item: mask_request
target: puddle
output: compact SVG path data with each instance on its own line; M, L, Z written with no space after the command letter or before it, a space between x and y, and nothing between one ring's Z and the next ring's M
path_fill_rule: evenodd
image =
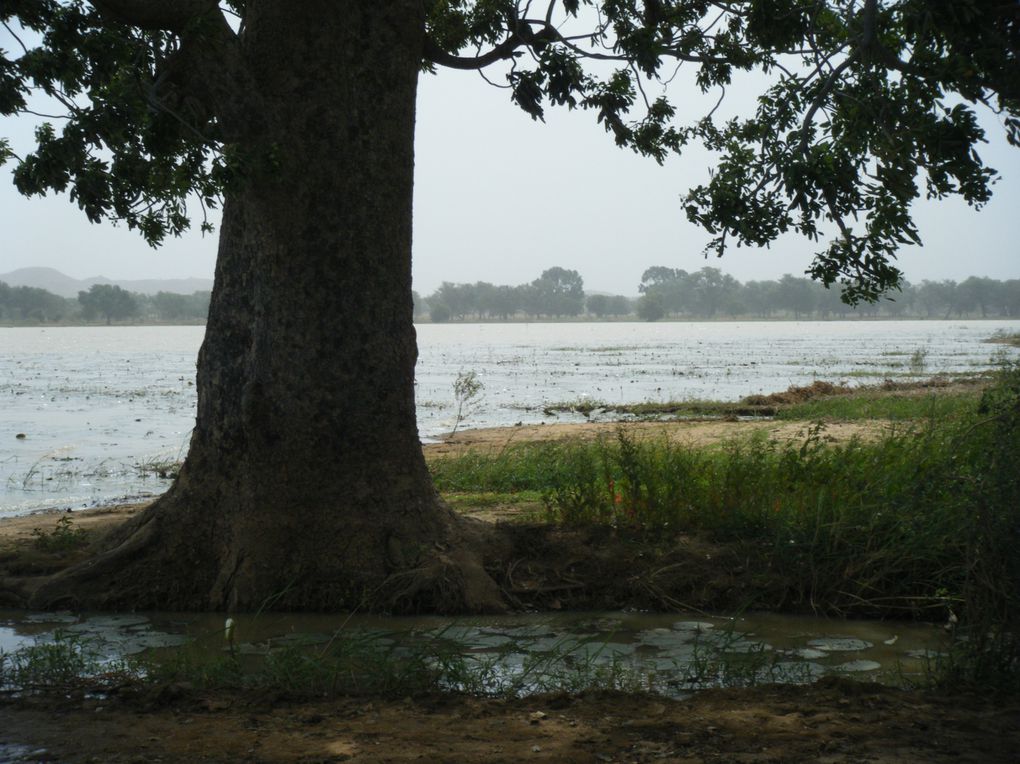
M47 750L43 748L25 746L18 744L0 742L0 764L40 764L43 762L52 762L54 760Z
M445 619L437 617L399 618L289 614L234 615L231 644L227 643L223 616L211 614L116 614L86 615L0 611L0 651L7 653L64 639L80 639L102 663L145 655L154 660L182 651L199 660L234 653L247 659L290 648L322 650L342 639L354 639L400 655L462 655L467 666L485 674L484 685L493 692L516 682L525 692L542 690L543 668L581 672L614 671L641 678L642 687L679 696L694 690L716 686L743 686L768 682L803 683L828 674L851 674L858 678L895 683L923 673L925 659L945 637L939 628L914 623L849 621L767 614L678 620L676 614L608 613L564 613Z

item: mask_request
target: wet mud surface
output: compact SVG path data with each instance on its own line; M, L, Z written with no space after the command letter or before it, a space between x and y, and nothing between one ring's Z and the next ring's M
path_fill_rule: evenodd
M329 702L296 702L283 698L197 694L179 686L102 699L29 700L0 706L0 761L79 762L492 762L801 762L848 763L1013 762L1020 747L1020 704L973 696L940 697L827 678L812 686L707 691L678 702L646 695L603 694L546 696L510 701L445 696L394 700L348 698Z

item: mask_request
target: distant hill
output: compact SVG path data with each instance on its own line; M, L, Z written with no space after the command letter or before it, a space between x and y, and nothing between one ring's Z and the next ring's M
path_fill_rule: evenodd
M42 267L30 267L15 270L5 274L0 274L0 280L12 286L25 286L41 288L64 297L77 297L79 291L87 291L93 284L114 284L128 291L146 294L155 294L160 291L184 294L190 294L197 291L207 291L212 289L213 280L200 278L125 280L115 280L102 276L97 276L85 279L74 279L52 268Z

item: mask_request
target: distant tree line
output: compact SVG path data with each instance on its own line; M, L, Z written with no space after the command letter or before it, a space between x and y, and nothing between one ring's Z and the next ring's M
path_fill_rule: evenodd
M857 316L900 318L959 318L1020 317L1020 279L1003 281L987 278L971 277L960 283L953 281L921 281L918 285L904 281L901 291L893 292L876 303L865 303L852 308L842 301L838 290L826 288L811 279L786 275L778 280L740 282L716 268L706 267L692 273L683 270L657 266L646 270L638 287L640 296L635 307L636 316L645 320L664 318L782 318L805 319L846 318Z
M556 267L545 271L537 280L516 286L495 285L484 281L472 284L444 282L435 292L424 297L414 292L415 317L435 322L481 320L518 320L553 318L635 319L649 321L664 319L821 319L863 317L910 318L963 318L1020 317L1020 278L1004 281L973 276L962 282L926 280L914 285L904 281L903 289L878 302L851 307L842 302L838 289L827 289L811 279L786 275L780 279L742 282L716 268L708 267L692 272L662 266L648 267L637 287L637 300L622 295L584 294L582 277L575 271Z
M199 291L190 295L162 292L152 295L130 292L116 285L101 284L93 285L89 290L79 292L77 298L65 298L40 288L9 285L0 281L0 321L31 324L42 323L93 323L200 322L206 320L211 292Z
M912 318L1020 318L1020 279L998 280L973 276L959 283L951 280L904 283L902 290L881 301L852 308L841 301L837 290L829 290L810 279L786 275L777 280L741 282L716 268L708 267L692 272L655 265L643 273L636 299L621 295L585 294L582 276L577 271L556 267L546 270L534 281L516 286L446 282L425 298L414 292L415 318L434 321L577 319L626 320L695 319L820 319L861 317ZM210 293L202 290L189 295L166 292L149 295L127 291L116 285L95 285L75 298L65 298L40 288L8 285L0 280L0 321L11 323L190 323L204 321L208 312Z
M445 282L433 293L423 300L415 293L415 313L417 317L428 317L435 322L454 320L487 319L510 320L516 318L551 318L578 317L585 312L586 304L582 278L577 271L554 267L543 272L540 277L529 283L516 286L495 285L487 282L478 282L474 284L459 284ZM629 305L624 314L630 312Z

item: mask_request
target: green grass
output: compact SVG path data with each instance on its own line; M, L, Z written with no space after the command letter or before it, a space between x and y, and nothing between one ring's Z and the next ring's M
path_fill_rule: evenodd
M452 508L478 509L496 507L541 505L542 495L539 491L523 490L515 492L443 492L442 497Z
M976 406L981 394L983 379L972 374L944 374L922 383L916 382L918 371L891 374L887 371L858 370L843 375L848 378L857 377L881 378L884 382L858 387L851 387L819 381L803 387L793 387L787 393L771 396L754 395L737 402L707 400L649 401L630 404L610 404L599 400L587 399L550 404L543 410L550 415L558 412L579 413L587 417L596 413L621 415L638 419L662 419L754 417L772 417L795 420L840 419L864 419L868 418L902 420L954 415ZM965 391L948 393L940 389L955 378ZM890 381L893 376L910 378L900 382ZM916 390L919 384L928 385L928 390ZM915 364L923 364L923 355Z
M951 665L957 678L1020 687L1020 583L1020 385L1020 366L1004 366L983 393L891 397L839 396L794 405L783 414L792 418L883 418L907 421L878 441L830 443L819 423L801 443L775 443L760 435L705 449L661 441L633 441L621 428L616 436L596 440L515 445L491 456L469 453L431 463L439 489L469 492L541 492L548 522L576 526L608 526L663 533L687 533L742 547L750 565L789 580L787 607L846 614L944 619L952 612L970 636Z
M789 577L791 606L865 615L908 615L941 617L950 605L962 609L974 512L982 498L964 495L962 483L984 468L979 453L963 464L959 459L966 450L953 428L930 427L905 435L891 435L876 443L829 443L821 426L800 444L778 444L759 436L712 449L695 449L665 442L633 442L621 431L616 438L574 446L560 461L561 471L545 490L547 520L570 525L598 524L699 534L716 542L744 544L760 565Z
M778 409L776 418L784 420L816 421L823 420L851 420L874 419L897 421L926 420L965 415L975 412L980 399L980 392L944 394L940 393L917 395L893 395L878 393L828 397L789 405Z
M32 531L33 545L37 549L44 552L55 554L62 554L82 548L88 543L88 531L75 527L70 517L64 515L57 520L53 529L47 532L37 528Z
M471 451L466 451L454 456L445 456L430 460L429 468L436 486L440 492L515 494L525 491L536 492L539 496L562 472L562 463L575 446L554 442L513 444L494 454Z

